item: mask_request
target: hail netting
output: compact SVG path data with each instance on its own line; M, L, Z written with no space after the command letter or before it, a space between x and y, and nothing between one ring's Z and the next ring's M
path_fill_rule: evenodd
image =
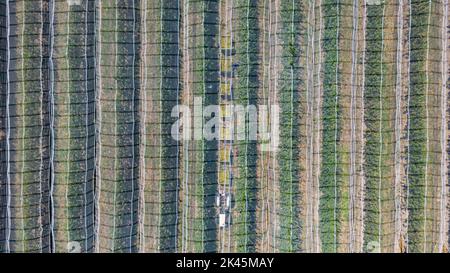
M291 1L267 0L174 0L8 0L0 4L0 252L212 252L448 252L448 246L448 34L448 1L412 0L313 0ZM252 138L250 128L256 124L251 110L261 110L262 105L268 109L256 118L258 129L265 124L268 131L278 126L275 117L279 114L279 144L274 150L264 150L272 139ZM207 140L202 130L216 132L220 139ZM245 113L228 112L228 106L243 106ZM176 140L173 129L182 118L183 124ZM219 106L214 118L205 106ZM210 128L211 117L219 120L215 128ZM239 131L238 123L245 126L245 132Z
M0 145L1 149L0 154L0 200L2 200L0 204L0 252L5 252L6 250L7 217L7 202L2 202L7 199L7 192L6 161L7 157L6 124L7 120L6 115L7 89L7 76L6 72L7 66L7 56L6 43L7 45L6 34L7 30L6 25L7 16L6 15L6 3L0 3L0 19L1 23L0 32L1 36L0 37L0 85Z
M190 107L194 121L192 128L202 130L206 121L201 111L192 110L196 102L205 105L218 105L219 71L218 55L219 51L218 44L218 23L219 1L186 1L184 12L188 18L185 22L185 41L189 44L186 49L186 53L184 65L188 65L189 69L184 87L186 88L182 99L184 104ZM206 141L202 136L199 140L193 139L182 143L188 146L183 150L184 174L186 179L183 190L183 199L186 198L186 209L184 217L186 217L184 237L185 251L194 252L212 252L216 250L217 242L217 215L215 205L215 199L217 188L217 155L218 145L217 141Z
M94 123L95 119L95 68L94 64L95 52L94 28L95 10L94 1L84 1L84 5L68 5L67 0L52 1L50 13L51 31L51 49L50 72L52 76L50 91L52 110L52 132L51 136L53 148L51 160L53 170L52 181L53 232L56 252L66 252L78 247L80 252L93 252L94 205L95 133Z
M259 32L258 19L257 15L258 11L257 1L230 1L232 10L230 22L232 31L232 46L236 53L233 57L231 66L232 74L232 95L234 104L246 107L250 106L254 107L258 102L258 44ZM256 212L257 202L256 195L258 191L257 186L257 141L249 139L249 123L245 122L245 139L236 138L233 144L235 171L233 175L232 196L233 201L232 225L232 229L234 245L231 251L242 252L253 252L256 248ZM250 114L245 114L246 118L250 118ZM241 133L236 131L235 136ZM237 123L242 122L237 120Z
M171 117L172 109L181 100L180 83L180 45L178 41L180 33L180 13L181 7L179 1L142 1L142 27L144 40L142 46L142 77L141 81L142 141L142 183L141 232L141 251L148 252L177 252L179 224L182 221L179 216L178 197L180 178L180 144L171 135L171 128L174 119Z
M139 160L139 120L138 116L139 102L139 38L139 32L140 8L139 1L130 0L126 1L102 1L98 5L98 35L97 39L98 61L97 65L98 97L97 118L100 123L97 141L97 157L98 161L96 178L97 204L97 250L103 252L136 252L138 245L138 206L139 188L138 184L139 174L138 170Z
M5 25L7 31L1 33L8 42L1 45L9 52L6 59L7 64L4 68L9 80L6 84L6 116L7 152L6 162L2 159L2 164L7 171L5 184L8 195L1 203L6 205L7 211L5 221L7 228L5 237L5 250L15 252L50 252L49 173L49 117L48 54L48 3L44 1L10 1L6 5L7 9L4 14L8 13L8 19Z

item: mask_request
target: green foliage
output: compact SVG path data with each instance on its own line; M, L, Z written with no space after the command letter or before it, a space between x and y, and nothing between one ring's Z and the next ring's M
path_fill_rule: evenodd
M217 225L216 221L218 217L215 205L215 198L217 191L217 154L218 146L216 140L209 141L203 140L194 140L195 162L191 165L195 173L195 195L196 205L198 210L193 220L194 238L194 252L212 252L216 251L217 231ZM217 1L199 1L192 4L193 10L197 10L201 16L202 24L197 25L203 27L199 29L199 34L196 38L193 58L194 68L194 76L193 91L195 96L201 97L204 105L218 105L219 75L219 49L216 42L218 38L218 12L219 6ZM203 125L210 119L204 116Z
M322 252L335 252L337 248L337 239L340 229L340 223L339 221L341 212L337 206L340 200L340 193L339 186L342 182L340 175L342 168L340 165L340 156L337 147L339 143L341 120L340 121L341 112L339 101L339 83L341 78L340 71L336 68L339 64L338 55L338 47L339 39L336 34L341 32L340 25L342 4L338 2L330 0L324 0L322 8L324 24L322 32L323 32L322 48L324 56L323 65L323 84L322 129L322 152L320 182L321 197L320 198L320 224L322 247Z
M240 19L233 22L236 29L234 33L236 53L233 57L233 63L239 64L236 70L236 81L234 87L234 103L237 105L257 105L259 82L259 77L258 72L259 66L258 62L259 48L258 3L256 0L238 0L233 3L235 16ZM233 210L236 216L233 222L233 231L235 235L238 252L256 252L256 223L257 189L257 141L245 139L247 140L234 140L234 148L237 152L236 161L238 171L234 178L235 189L235 206ZM246 120L246 131L248 135L248 120Z
M163 10L160 16L160 26L162 30L159 50L161 55L160 71L161 97L160 121L162 139L160 144L161 154L161 184L160 225L159 229L160 233L159 251L164 252L176 252L178 227L177 224L178 203L177 188L179 184L179 175L176 163L179 150L178 143L171 137L171 127L174 121L171 115L171 111L177 104L180 98L180 93L177 72L178 74L179 60L178 56L179 44L173 45L173 41L176 41L179 34L179 30L178 21L173 19L179 17L177 1L161 1Z
M424 215L425 187L426 141L426 100L426 76L425 63L427 56L427 42L428 16L430 7L428 1L412 1L411 6L411 27L410 32L411 40L410 73L410 77L409 118L409 156L408 175L409 193L408 206L409 214L408 239L410 252L422 252L424 241Z
M42 78L49 75L41 70L41 51L46 45L41 42L38 34L41 30L40 7L36 8L31 0L23 2L24 7L14 12L10 11L10 20L16 24L16 28L24 31L11 34L10 38L17 34L16 39L10 39L11 60L16 59L12 63L16 63L16 69L13 65L10 70L10 106L9 113L11 120L10 143L11 155L9 163L10 167L11 213L10 217L12 229L11 234L10 248L11 252L37 252L42 251L46 253L49 249L49 245L42 238L49 238L49 231L48 224L51 218L46 215L39 217L40 214L44 214L48 207L49 178L44 166L48 166L49 155L48 150L49 143L45 128L49 119L42 118L48 116L47 107L46 85ZM39 204L39 198L43 199L43 204ZM43 234L41 238L36 234Z
M384 86L381 86L382 76L382 64L381 63L383 51L382 44L383 46L383 13L384 5L367 5L367 15L365 39L366 39L365 82L364 104L365 106L364 118L366 127L365 134L366 143L365 147L364 160L365 186L366 190L365 201L365 218L364 241L369 242L374 241L378 242L380 233L383 232L379 230L380 224L380 214L379 201L380 179L383 179L383 174L387 170L379 169L380 161L380 132L381 128L380 119L383 119L380 107L380 102L383 98L381 93ZM366 243L363 247L367 247Z
M278 215L280 223L280 230L278 247L281 252L300 252L302 231L302 225L300 217L300 204L301 196L299 180L300 179L299 160L299 153L300 121L303 115L300 104L302 99L300 91L300 86L305 84L301 77L300 57L303 48L299 41L304 34L305 9L304 4L296 1L283 1L280 8L281 28L279 31L282 44L281 59L282 69L278 77L279 94L277 96L279 106L281 111L280 116L280 142L277 157L279 169L280 197L280 208Z

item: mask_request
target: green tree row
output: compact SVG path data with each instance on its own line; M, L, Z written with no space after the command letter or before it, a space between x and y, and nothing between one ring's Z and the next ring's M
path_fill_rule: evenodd
M10 80L9 91L9 150L10 156L8 162L9 166L10 214L10 226L9 247L11 252L49 252L51 248L50 228L49 171L49 132L47 128L49 122L48 101L48 85L46 81L48 74L43 66L48 60L48 53L44 48L48 47L49 38L45 31L47 27L42 16L44 7L41 5L41 1L24 1L16 2L10 1L10 19L8 23L10 28Z
M300 121L304 114L301 110L301 100L305 99L304 95L300 92L300 86L306 83L301 79L302 69L300 65L300 57L303 53L302 36L305 32L305 1L282 1L280 8L279 23L280 27L277 31L278 39L281 44L281 70L277 76L278 80L277 100L280 107L280 140L277 158L279 169L279 187L280 192L278 217L280 226L279 239L277 247L281 252L298 252L301 247L302 225L300 217L300 206L301 194L300 190L299 139L301 135Z
M409 193L408 200L408 242L409 252L420 252L424 251L425 237L424 238L425 212L425 194L426 176L427 146L426 107L427 81L426 72L427 50L427 45L430 34L428 33L429 13L431 8L431 1L411 1L410 24L410 54L409 85L408 126L409 144L408 149L409 153L408 158L408 189Z
M233 63L237 64L234 86L233 87L234 95L233 99L235 104L245 106L250 105L254 106L257 105L259 83L258 68L259 70L258 57L259 30L258 21L258 1L254 0L240 0L238 1L233 1L234 8L233 15L233 35L235 44L236 54L233 58ZM257 174L257 141L249 139L249 116L247 113L246 126L246 136L245 140L235 140L233 145L236 153L236 161L237 171L234 176L235 190L235 206L233 210L236 216L233 220L233 232L236 239L236 251L241 252L254 252L256 249L256 216Z
M369 5L366 7L367 11L366 30L365 37L366 45L365 54L366 58L365 63L364 109L365 135L366 143L364 156L365 190L365 219L364 240L368 242L381 240L380 236L382 233L380 219L382 211L379 198L383 198L379 195L384 179L383 175L387 172L383 168L380 168L382 154L380 148L382 137L380 133L384 128L380 120L383 120L383 113L380 105L384 104L383 100L386 93L383 96L383 66L382 61L383 55L383 34L384 20L383 16L384 4L380 5Z
M98 37L98 47L101 47L101 54L99 62L99 70L103 72L98 76L101 83L98 116L101 128L98 137L98 153L99 167L96 177L99 215L97 219L99 227L99 250L110 252L133 252L137 251L138 207L139 187L138 183L139 147L139 119L138 114L139 84L139 51L137 35L139 27L139 18L137 14L138 1L132 0L125 1L101 1L101 26Z
M66 2L56 2L51 14L51 32L54 36L52 42L52 64L51 70L53 82L51 92L53 99L53 118L54 133L51 138L54 154L52 161L53 174L52 181L53 185L54 229L55 252L68 252L69 243L74 241L79 243L83 253L93 251L94 243L93 231L94 227L94 200L95 136L94 117L95 113L94 76L94 42L92 34L94 33L94 1L88 1L82 6L68 6Z
M341 159L339 152L339 145L341 126L342 122L340 118L342 110L339 103L340 93L340 81L342 77L339 66L341 61L339 57L340 50L339 45L341 32L342 10L342 5L341 1L329 0L324 0L322 4L323 23L322 27L322 51L324 55L322 69L323 92L322 105L322 146L321 171L319 180L321 193L319 209L320 211L320 228L322 247L322 252L336 252L338 245L338 236L341 227L339 219L342 212L338 206L341 197L339 187L342 182L342 178L340 175L343 171L340 165Z

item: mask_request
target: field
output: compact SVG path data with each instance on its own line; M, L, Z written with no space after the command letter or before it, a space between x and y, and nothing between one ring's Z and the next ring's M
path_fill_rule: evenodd
M449 37L448 0L315 0L288 1L268 0L7 0L0 4L0 252L328 252L449 252L449 195Z

